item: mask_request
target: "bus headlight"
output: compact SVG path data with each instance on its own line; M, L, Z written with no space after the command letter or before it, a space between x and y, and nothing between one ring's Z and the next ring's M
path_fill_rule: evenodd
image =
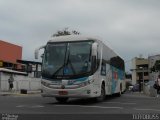
M93 83L93 79L89 80L88 80L79 84L78 83L79 87L83 87L88 85L92 83Z
M47 82L41 81L41 84L47 87L49 87L49 84Z

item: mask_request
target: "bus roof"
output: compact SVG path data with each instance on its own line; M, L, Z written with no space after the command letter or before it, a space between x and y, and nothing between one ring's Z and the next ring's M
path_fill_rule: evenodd
M83 41L87 40L91 40L100 41L98 38L94 37L85 36L81 35L68 35L64 36L52 37L51 40L47 41L50 42L59 42L72 41L82 41L85 40Z

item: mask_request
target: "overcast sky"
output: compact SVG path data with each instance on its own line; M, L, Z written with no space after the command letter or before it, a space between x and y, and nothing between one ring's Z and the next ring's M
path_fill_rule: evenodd
M34 50L41 45L45 44L50 38L52 34L67 27L71 30L75 30L79 31L83 35L91 35L98 36L107 41L110 47L116 51L125 61L129 61L134 57L138 56L142 53L145 58L150 54L156 54L160 53L160 0L0 0L0 39L6 41L19 45L23 47L23 59L28 60L34 60ZM132 63L126 62L127 65Z

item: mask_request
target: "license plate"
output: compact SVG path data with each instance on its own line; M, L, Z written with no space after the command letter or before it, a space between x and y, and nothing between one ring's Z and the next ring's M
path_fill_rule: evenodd
M67 95L69 93L66 91L59 91L59 95Z

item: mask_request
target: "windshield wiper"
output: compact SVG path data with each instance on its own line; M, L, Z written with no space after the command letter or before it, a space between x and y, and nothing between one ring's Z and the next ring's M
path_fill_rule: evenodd
M55 71L52 75L53 76L55 76L59 71L70 63L70 65L74 75L76 74L76 72L69 58L70 54L70 51L68 51L68 54L66 59L67 48L66 46L65 58L64 63L64 64ZM63 75L66 75L64 73L64 69L63 71ZM67 58L67 62L66 60ZM66 62L65 63L65 61L66 61Z
M65 63L55 71L52 76L56 75L65 65Z
M66 67L70 62L70 65L74 75L76 74L76 72L70 60L69 61L69 57L66 64Z
M70 62L70 65L74 75L76 74L76 72L69 58L70 54L70 49L69 51L67 60L66 67Z
M64 64L55 71L52 75L53 76L57 74L63 67L64 69L66 59L67 49L67 45L66 48L64 60Z

